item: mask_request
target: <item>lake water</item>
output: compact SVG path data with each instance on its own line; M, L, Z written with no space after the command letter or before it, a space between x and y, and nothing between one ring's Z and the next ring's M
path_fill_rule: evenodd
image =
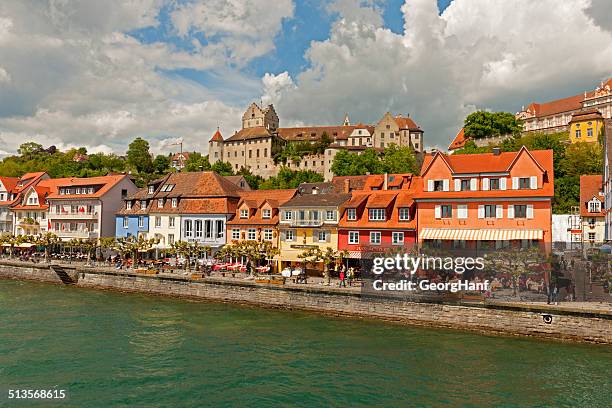
M32 406L31 402L7 401L6 394L8 388L35 389L55 387L68 390L69 398L61 406L128 406L170 407L193 406L344 406L529 407L612 407L612 346L576 345L521 339L490 337L454 331L408 327L377 322L337 319L297 312L274 311L229 305L191 302L159 297L116 293L17 281L0 281L0 390L0 406ZM54 406L48 402L39 406Z

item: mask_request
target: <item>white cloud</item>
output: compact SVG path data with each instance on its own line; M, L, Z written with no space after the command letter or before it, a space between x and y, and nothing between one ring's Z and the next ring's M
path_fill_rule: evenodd
M466 114L478 108L504 109L514 112L534 98L541 99L562 97L577 93L585 86L594 86L600 79L612 74L612 34L598 26L587 13L591 0L569 0L562 2L556 0L497 2L492 6L489 0L456 0L439 16L435 0L408 0L401 8L405 21L403 34L396 34L381 26L364 21L363 15L380 13L375 3L343 0L331 6L341 14L339 20L333 25L329 39L312 43L306 55L312 66L293 78L291 86L276 88L275 76L264 77L265 95L274 101L284 125L300 120L312 123L340 123L346 110L354 120L375 122L386 111L410 114L425 129L426 145L445 148L460 126Z
M198 45L197 50L188 52L162 42L143 44L125 32L156 25L161 6L174 4L174 0L110 0L105 2L68 0L3 0L0 4L0 84L2 91L0 102L0 142L5 150L14 152L20 143L31 139L45 145L68 146L87 146L90 151L107 151L111 149L123 154L128 143L137 136L148 138L154 150L173 149L160 142L169 138L184 137L184 150L206 151L209 138L219 125L223 134L229 134L240 125L241 108L237 109L221 100L244 99L244 95L257 95L260 90L259 79L243 74L230 66L234 62L226 53L226 42L248 40L260 48L255 54L262 55L260 43L268 45L280 25L280 19L275 24L273 15L286 16L282 9L271 11L260 42L254 28L247 35L227 33L223 44ZM205 70L217 87L210 88L165 71L179 68Z

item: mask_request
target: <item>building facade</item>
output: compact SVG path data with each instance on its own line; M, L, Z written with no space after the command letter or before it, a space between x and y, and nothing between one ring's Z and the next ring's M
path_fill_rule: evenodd
M276 176L281 166L285 165L292 169L311 170L323 175L327 181L332 178L331 165L336 152L343 149L359 152L371 147L382 149L394 143L399 146L412 146L417 153L423 153L423 130L408 116L392 116L388 111L376 125L351 125L347 114L341 126L315 126L283 128L279 126L279 119L272 105L263 108L253 102L242 116L242 128L225 140L218 130L209 141L209 160L212 165L218 161L229 162L235 172L242 168L249 169L252 173L266 178ZM290 160L286 163L276 163L274 157L290 143L317 143L325 137L329 138L330 146L322 153L304 155L300 160Z
M582 227L582 241L585 247L601 244L605 241L605 237L606 229L604 207L605 201L603 189L603 179L602 175L582 175L580 178L580 212Z
M595 143L599 142L599 137L603 131L604 120L602 115L597 109L588 109L588 110L577 112L572 115L572 118L569 123L569 135L571 143L587 142L588 143Z
M447 248L493 249L514 246L530 246L536 244L550 248L552 241L552 199L554 195L553 151L529 151L524 147L518 152L501 153L497 150L493 153L469 155L447 155L440 153L425 156L421 173L423 190L416 195L418 234L418 243Z
M64 241L68 241L72 239L95 239L115 236L116 230L115 214L122 206L123 200L138 189L128 175L113 175L108 176L85 178L73 178L59 179L55 192L51 192L47 198L49 209L47 214L49 226L48 230Z
M606 120L604 128L604 159L603 180L603 184L605 204L605 227L606 241L612 241L612 120Z
M574 114L584 110L596 110L600 112L604 119L608 119L612 118L612 78L601 84L592 91L586 91L582 94L572 96L544 103L538 103L534 102L523 108L515 116L524 123L524 131L529 132L533 131L552 132L566 131L573 115Z

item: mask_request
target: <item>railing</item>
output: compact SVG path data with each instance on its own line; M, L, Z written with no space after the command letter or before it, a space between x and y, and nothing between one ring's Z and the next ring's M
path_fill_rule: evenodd
M54 231L49 231L60 237L81 238L97 238L98 236L98 232L94 231L84 231L80 230L74 231L58 231L52 230Z
M49 214L49 218L54 219L98 219L98 212L78 212L74 213L68 212L63 213L51 212Z
M323 219L311 220L313 219L293 219L295 220L291 220L290 225L296 227L315 227L322 226L323 224Z

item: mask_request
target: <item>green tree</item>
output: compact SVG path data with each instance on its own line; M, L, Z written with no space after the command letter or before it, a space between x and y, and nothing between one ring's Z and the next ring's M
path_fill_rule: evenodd
M158 174L162 175L167 173L169 171L170 167L170 159L168 156L162 155L157 155L153 161L153 165L154 171Z
M38 143L34 142L27 142L20 145L18 151L17 151L22 157L26 159L30 159L44 151L44 149L42 145Z
M149 143L145 140L139 137L138 137L129 144L127 152L127 161L129 165L139 173L152 173L153 169L153 163L149 149Z
M487 146L488 147L478 147L474 141L473 140L469 140L465 143L464 147L455 151L454 154L458 155L465 154L473 154L490 153L492 150L492 148Z
M564 176L576 176L590 174L601 174L603 170L603 148L597 143L580 142L569 145L565 151L565 158L560 166Z
M247 183L250 187L250 188L255 190L259 188L260 184L264 181L264 178L258 175L253 175L251 171L250 170L243 167L241 167L241 168L236 174L236 175L240 175L244 177Z
M229 176L234 175L233 169L231 163L228 162L218 161L211 166L211 170L222 176Z
M384 172L397 174L400 173L404 173L419 174L419 171L414 150L409 146L403 146L399 147L394 144L392 144L384 150L382 161L382 167Z
M315 247L307 250L298 255L299 258L303 259L306 264L315 264L321 262L323 263L323 272L325 283L328 287L330 285L331 281L328 265L343 261L341 260L347 256L347 251L338 251L328 246L324 252L320 247Z
M55 233L47 232L37 237L36 241L36 245L44 247L45 263L49 263L49 257L51 249L53 246L60 242L59 238Z
M520 121L516 119L515 115L507 112L488 112L483 110L474 112L466 117L464 124L464 133L466 137L481 138L503 135L514 135L519 134L522 130L522 125Z
M297 188L298 185L302 183L311 183L324 181L323 176L311 170L292 170L287 167L282 166L279 171L278 175L275 177L271 177L259 184L259 189L265 190L266 189L286 189Z
M184 171L190 172L203 171L207 171L211 170L211 166L209 161L208 156L203 156L201 153L195 152L190 153L189 157L186 161Z
M384 173L385 169L377 151L373 149L369 148L364 150L361 154L352 153L345 150L338 151L335 156L331 168L334 175L341 176L361 175L370 174L380 174Z

